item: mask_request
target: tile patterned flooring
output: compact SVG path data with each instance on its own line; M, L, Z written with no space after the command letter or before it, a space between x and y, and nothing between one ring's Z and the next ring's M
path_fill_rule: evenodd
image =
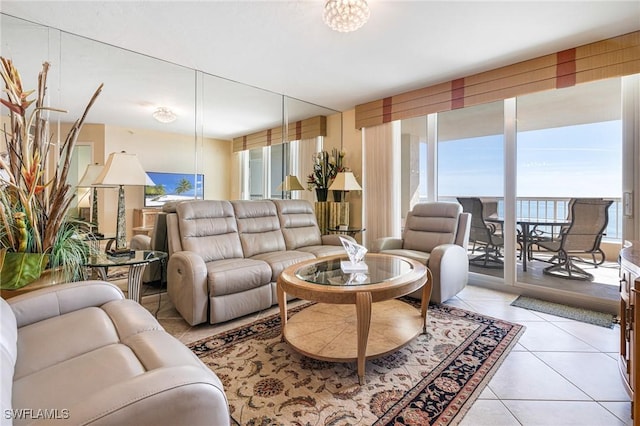
M619 326L610 329L510 306L517 296L470 285L446 304L525 325L527 330L461 422L462 426L540 425L545 426L568 425L595 426L632 425L629 398L623 386L618 369ZM191 327L183 321L163 293L160 305L156 295L145 296L142 303L153 313L157 312L158 319L168 331L185 343L253 321L257 318L277 312L275 307L260 313L221 325L202 325Z

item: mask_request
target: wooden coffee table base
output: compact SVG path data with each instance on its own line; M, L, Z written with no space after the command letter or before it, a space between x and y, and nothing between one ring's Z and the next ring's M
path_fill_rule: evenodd
M420 310L396 299L370 304L370 322L366 320L359 323L369 327L367 342L358 342L358 325L356 305L345 304L341 305L334 304L318 303L304 309L287 320L283 336L286 341L299 352L312 358L333 362L357 362L360 385L364 383L364 365L366 360L382 356L394 352L408 343L423 332L425 321ZM360 315L368 316L366 312L360 312ZM357 350L367 351L360 355Z

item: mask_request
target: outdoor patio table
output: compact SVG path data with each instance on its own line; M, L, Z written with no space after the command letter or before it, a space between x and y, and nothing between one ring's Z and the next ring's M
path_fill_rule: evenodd
M517 218L516 222L521 227L522 247L522 260L523 272L527 272L527 258L529 246L533 241L531 234L531 230L536 226L560 227L569 225L571 222L565 219L541 218ZM503 224L505 219L496 217L494 218L486 218L484 221Z

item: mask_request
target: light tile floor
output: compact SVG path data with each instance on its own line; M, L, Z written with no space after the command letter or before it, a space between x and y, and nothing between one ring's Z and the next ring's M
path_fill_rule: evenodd
M609 329L563 318L510 306L516 295L504 293L468 285L460 294L446 303L451 305L524 325L526 330L516 345L462 421L462 426L539 425L543 426L572 425L592 426L631 425L629 397L622 383L617 362L619 347L619 326Z
M462 421L461 426L539 425L544 426L569 425L594 426L631 425L629 398L623 386L617 363L619 347L619 326L610 329L510 306L509 304L518 296L469 285L462 292L446 303L468 310L518 323L526 326L526 331ZM153 313L158 312L158 319L168 331L186 344L218 332L236 327L277 312L277 307L221 325L202 325L191 327L181 319L164 294L159 305L156 295L144 297L143 304Z

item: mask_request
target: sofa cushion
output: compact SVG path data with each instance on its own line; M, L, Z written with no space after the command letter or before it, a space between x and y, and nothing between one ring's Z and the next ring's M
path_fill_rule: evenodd
M180 203L176 206L181 244L183 250L195 252L206 262L223 259L243 258L243 253L233 208L229 201L200 200Z
M273 200L276 206L280 220L280 225L285 242L287 250L296 250L303 247L322 245L321 235L312 205L307 200Z
M212 297L238 293L265 285L271 283L272 271L268 264L264 261L252 259L229 259L206 263L207 280L209 291L209 296Z
M296 251L301 251L313 254L316 257L320 257L338 255L347 255L343 247L344 246L322 245L314 245L310 246L300 247Z
M430 253L434 248L442 244L449 244L454 243L458 225L459 216L462 212L462 207L457 203L451 203L440 202L436 203L425 203L417 204L414 208L407 216L403 237L403 248Z
M128 380L145 372L144 368L130 348L121 344L116 343L97 348L67 359L15 380L14 385L14 408L66 408L82 402L86 397L106 388ZM54 336L68 337L65 334L74 334L72 329L68 329L68 333L60 333L58 329ZM44 352L36 352L31 358L38 356L45 359Z
M285 241L280 227L280 223L274 203L268 200L250 201L232 201L243 251L245 257L250 258L257 255L285 250Z
M63 362L69 359L80 356L104 346L116 344L119 340L118 333L106 312L98 307L91 307L41 321L20 328L18 348L18 361L16 365L14 379L18 380ZM59 330L69 330L70 332L60 333ZM42 356L45 352L48 356Z
M252 257L254 259L261 260L269 264L272 271L271 280L272 282L276 282L283 270L289 266L303 261L313 259L316 257L311 253L303 251L295 251L291 250L289 251L279 251L263 253Z

